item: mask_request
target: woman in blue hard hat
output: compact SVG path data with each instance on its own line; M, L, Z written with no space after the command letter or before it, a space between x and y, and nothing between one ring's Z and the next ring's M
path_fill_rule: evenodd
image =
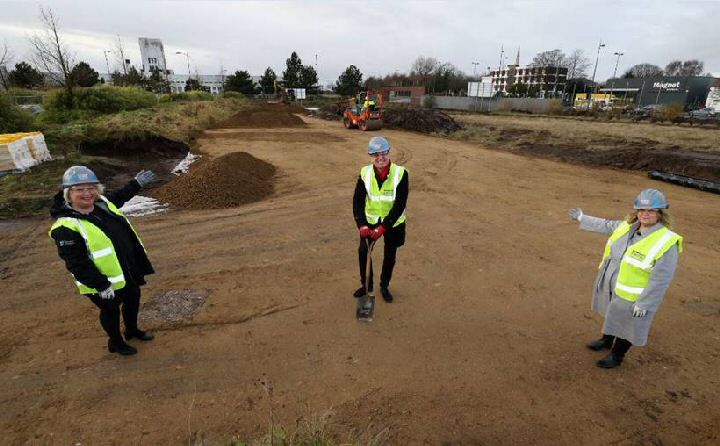
M380 288L383 299L387 302L392 302L394 298L389 288L396 259L397 249L404 244L406 231L405 212L409 191L408 173L406 169L393 163L390 158L391 145L385 137L374 137L369 141L368 150L372 162L361 169L356 185L353 200L353 214L360 235L359 260L361 287L353 293L356 298L365 295L366 262L368 248L365 239L376 240L384 236L384 255L380 280ZM373 278L371 269L368 291L373 290Z
M154 339L153 333L139 329L137 319L140 302L140 286L145 284L145 276L154 272L143 245L134 228L119 209L143 187L155 178L151 171L142 171L124 187L105 196L103 187L94 172L85 166L72 166L63 174L62 190L56 194L50 214L56 220L49 233L56 243L59 255L72 275L80 293L88 297L100 310L100 322L108 337L108 351L130 356L138 351L124 341L135 338L145 342ZM120 330L120 316L122 312L125 327L124 340Z
M663 301L665 294L673 279L682 247L683 237L670 230L671 221L668 202L662 192L655 189L644 189L635 199L633 212L624 220L607 220L587 215L578 208L569 211L569 217L580 222L580 229L609 235L594 287L592 309L605 317L601 338L586 345L594 352L609 348L611 353L597 362L598 367L611 368L620 366L626 353L632 345L645 346L653 319Z

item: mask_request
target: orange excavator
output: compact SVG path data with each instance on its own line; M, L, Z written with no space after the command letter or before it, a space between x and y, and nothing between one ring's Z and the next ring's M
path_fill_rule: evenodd
M381 94L371 90L366 92L362 92L357 95L357 102L353 105L348 105L345 109L343 115L343 123L346 129L358 128L363 131L382 129L383 124L382 117L383 98Z

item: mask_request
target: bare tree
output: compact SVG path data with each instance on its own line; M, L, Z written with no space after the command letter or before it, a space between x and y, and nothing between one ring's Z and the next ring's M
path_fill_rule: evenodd
M668 64L665 68L665 74L668 76L696 76L702 73L704 67L704 63L698 60L689 60L685 61L675 60Z
M40 19L44 29L44 33L32 35L29 39L32 50L32 54L31 58L33 62L41 71L45 71L52 78L64 87L68 95L68 101L72 101L74 83L71 74L70 74L74 64L73 57L64 43L60 35L59 21L51 9L45 10L41 5L40 10Z
M567 79L587 78L587 71L591 65L590 59L584 56L584 51L580 49L575 49L565 60L565 66L568 70Z
M413 63L411 69L411 75L416 78L419 84L425 85L433 73L439 65L439 63L436 58L420 56Z
M555 50L545 51L537 54L533 59L532 64L539 66L566 67L566 57L562 50L558 49L553 49Z
M13 55L8 48L6 39L5 41L4 39L3 44L0 48L0 86L6 90L9 88L9 73L7 67L11 62L14 56Z
M624 73L623 76L625 78L641 78L639 79L654 77L659 77L663 75L663 70L659 66L647 63L641 63L633 66Z

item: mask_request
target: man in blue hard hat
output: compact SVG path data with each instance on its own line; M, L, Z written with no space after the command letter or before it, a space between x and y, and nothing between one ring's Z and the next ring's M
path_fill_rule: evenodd
M387 302L391 302L395 299L389 289L396 258L397 249L404 244L406 231L406 217L405 212L409 191L408 170L391 162L390 156L391 144L385 137L374 137L369 141L368 150L372 163L363 167L357 181L353 199L353 214L360 235L359 254L359 263L361 287L353 293L355 297L362 297L365 293L366 262L368 253L367 239L377 240L384 236L384 255L380 280L380 288L383 299ZM373 273L371 268L370 281L367 285L368 292L373 290Z
M139 192L142 187L154 180L154 174L150 171L141 171L124 187L105 196L104 188L93 171L85 166L72 166L63 174L62 189L56 194L50 214L55 220L49 232L50 237L55 241L59 255L72 275L80 293L88 297L100 310L100 322L108 337L108 352L129 355L137 353L136 349L124 341L133 339L150 342L154 337L152 333L139 329L137 320L140 303L140 286L145 284L145 276L154 272L143 245L136 231L119 208ZM124 340L120 330L120 315L122 311L125 328Z

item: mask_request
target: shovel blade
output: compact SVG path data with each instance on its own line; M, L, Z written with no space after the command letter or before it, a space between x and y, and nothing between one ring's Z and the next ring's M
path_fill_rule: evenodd
M358 321L366 321L368 322L373 320L374 310L374 301L375 299L373 295L366 295L357 299L356 317Z

